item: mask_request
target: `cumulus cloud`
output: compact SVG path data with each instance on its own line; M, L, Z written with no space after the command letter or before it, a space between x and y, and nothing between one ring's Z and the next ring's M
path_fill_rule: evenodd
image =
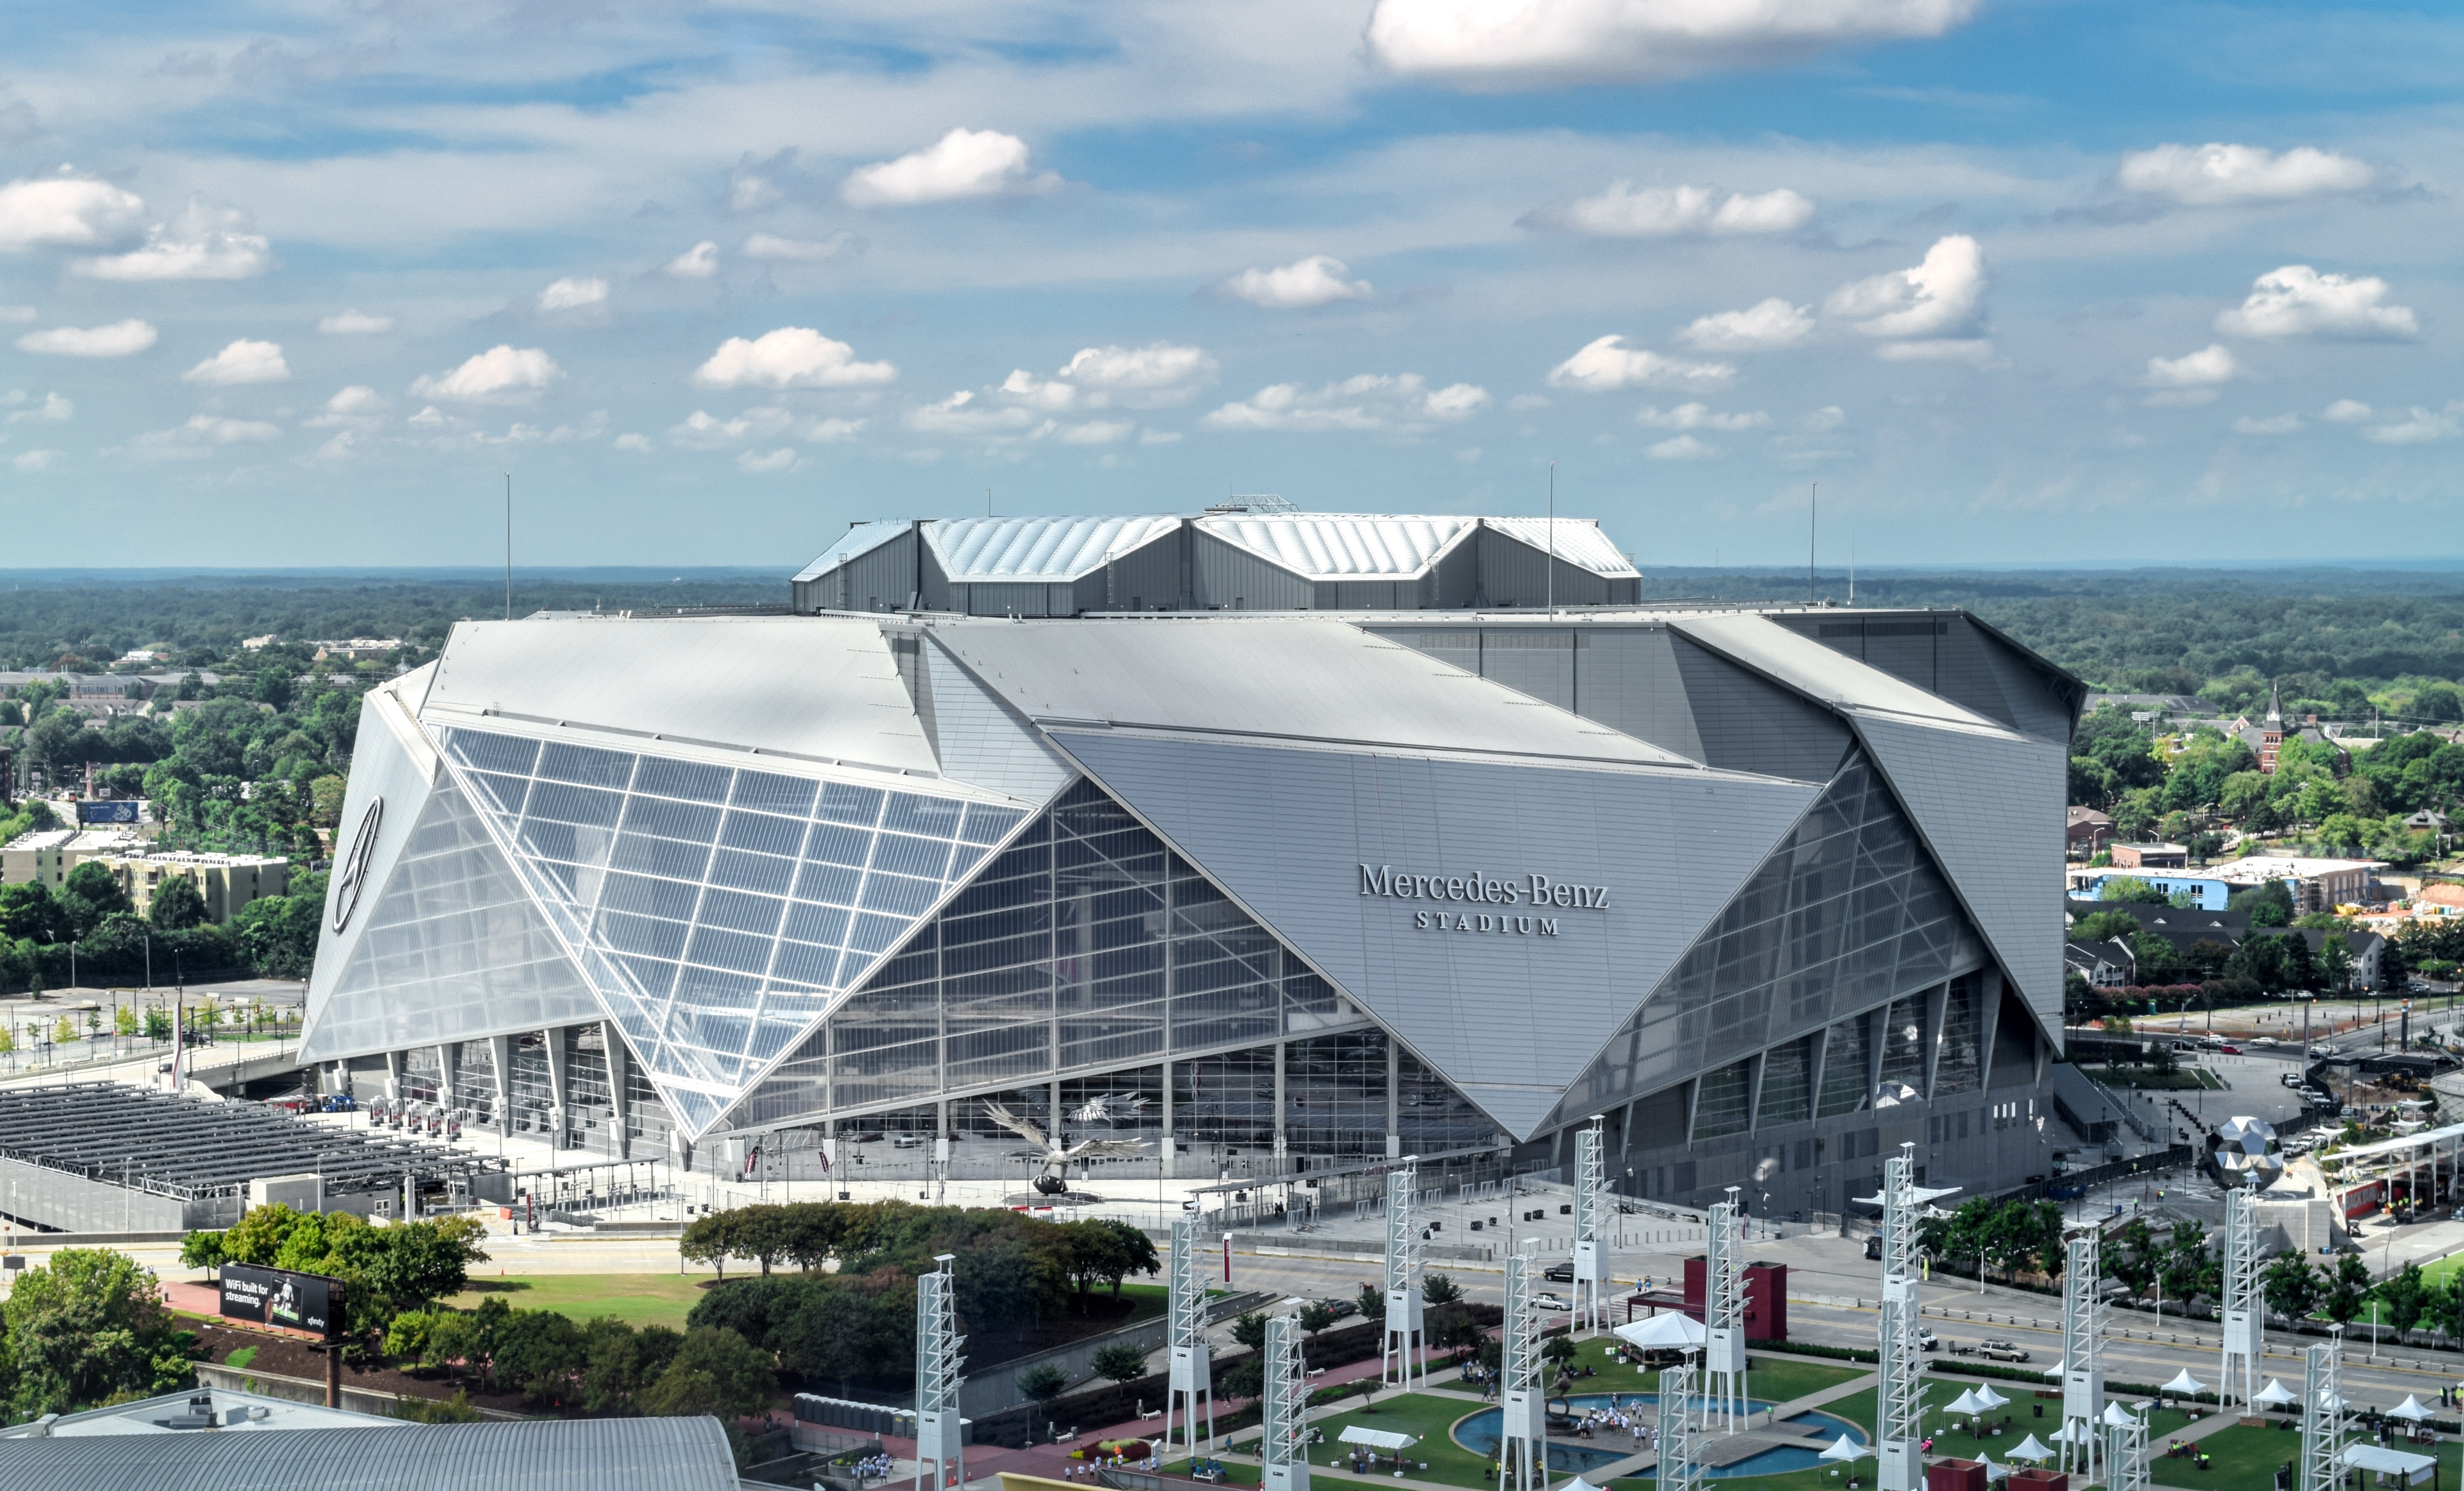
M2374 412L2369 405L2361 401L2349 399L2340 399L2331 403L2323 412L2323 417L2333 422L2343 423L2357 423L2365 422L2374 417Z
M756 211L783 199L785 192L766 177L751 170L739 169L731 178L728 204L733 211L740 212Z
M36 319L37 313L34 307L30 305L0 304L0 323L19 323L32 322Z
M184 459L207 456L216 448L273 440L282 434L277 425L198 413L175 428L140 434L136 442L140 456Z
M654 448L651 441L647 435L637 433L621 434L611 442L612 448L618 451L634 454L650 454Z
M343 388L328 400L318 414L304 422L310 428L323 428L336 426L365 427L379 423L388 403L370 387L354 385Z
M1750 351L1778 349L1798 344L1813 334L1815 323L1805 307L1795 306L1785 300L1774 296L1743 310L1717 313L1698 318L1678 333L1679 342L1705 351Z
M1621 334L1599 337L1551 370L1546 379L1551 386L1594 391L1606 391L1643 387L1710 388L1724 385L1735 376L1735 367L1727 364L1690 362L1672 358L1645 349L1626 347Z
M393 317L367 313L352 308L322 317L318 323L319 332L329 335L371 335L390 332L396 323Z
M11 462L13 469L20 473L31 474L54 469L64 454L56 450L37 449L24 452L14 456Z
M798 262L812 262L833 257L856 246L857 241L852 234L842 232L818 240L796 239L764 233L755 233L742 245L742 252L751 258Z
M856 362L851 345L829 338L811 328L790 326L774 329L756 339L729 337L693 375L693 382L705 388L828 389L873 387L895 381L897 369L891 362Z
M1989 339L1966 338L1946 338L1886 343L1878 346L1874 355L1883 360L1904 362L1952 362L1982 367L1992 365L1995 359L1992 344Z
M1245 270L1216 286L1221 294L1260 307L1273 309L1311 308L1338 301L1372 299L1375 290L1368 281L1347 279L1348 266L1340 259L1318 254L1277 268Z
M583 312L604 309L610 298L610 285L605 278L568 277L559 278L539 292L536 300L536 308L542 313Z
M1020 138L993 130L973 131L957 126L931 145L892 160L860 167L846 178L840 191L846 202L858 207L902 206L1029 193L1053 189L1062 184L1054 172L1032 173L1029 148Z
M866 418L825 417L815 422L801 432L801 436L808 441L819 443L837 443L852 439L863 431L869 421Z
M715 277L718 268L718 248L715 241L703 239L663 266L663 273L673 278L692 279L705 279Z
M2365 438L2378 443L2398 445L2441 442L2464 434L2464 421L2456 417L2464 412L2464 401L2451 402L2442 412L2413 405L2405 419L2367 428L2363 432Z
M2177 358L2151 357L2139 382L2153 390L2144 402L2152 407L2191 407L2214 401L2220 386L2243 375L2244 371L2230 349L2218 343Z
M1672 188L1635 189L1628 180L1617 180L1601 194L1577 199L1562 208L1540 210L1522 219L1527 226L1562 229L1591 235L1614 237L1667 237L1793 232L1814 216L1813 203L1794 191L1783 188L1756 195L1732 193L1723 199L1715 188L1683 185Z
M802 462L799 454L789 447L781 447L765 453L744 452L737 456L736 463L744 472L754 475L769 475L792 470Z
M2237 418L2232 428L2235 433L2248 435L2279 435L2299 433L2304 429L2304 423L2298 413L2286 412L2278 415L2262 418L2244 416Z
M152 347L158 339L157 329L147 322L134 318L92 328L57 327L18 336L14 345L25 352L95 358L113 358L133 355Z
M2308 265L2287 265L2259 277L2241 306L2218 313L2214 326L2222 333L2257 338L2310 336L2350 339L2405 340L2420 335L2416 313L2409 307L2383 304L2389 286L2379 278L2321 274Z
M291 375L279 345L269 342L241 339L233 341L217 353L192 367L183 375L184 381L208 385L231 386L286 381Z
M1224 431L1382 432L1409 433L1470 418L1490 402L1490 395L1478 386L1462 383L1432 389L1420 374L1384 375L1364 374L1311 389L1294 382L1265 387L1246 399L1225 404L1202 417L1206 428Z
M796 417L787 410L772 407L751 409L732 417L715 416L698 410L668 431L670 443L695 449L713 449L775 437L791 427Z
M1124 407L1135 409L1170 408L1186 402L1214 380L1220 366L1215 358L1198 346L1158 342L1139 346L1108 345L1082 348L1048 380L1038 380L1022 369L1012 371L1001 391L1012 400L1048 409Z
M2222 206L2285 201L2358 191L2374 184L2375 168L2352 157L2304 146L2277 153L2256 146L2212 143L2198 146L2166 144L2145 151L2124 153L2115 180L2124 190L2167 197L2186 206Z
M144 209L140 196L104 182L60 177L13 181L0 188L0 250L23 250L38 248L99 248L110 244L134 228Z
M1919 265L1853 281L1834 292L1824 306L1829 314L1852 322L1860 333L1881 338L1947 338L1966 330L1976 317L1987 282L1981 250L1975 238L1960 234L1938 239Z
M979 403L974 390L959 389L941 401L912 410L904 419L909 428L927 434L971 436L1019 435L1051 421L1042 419L1034 410L1018 405L996 406Z
M31 409L13 410L7 417L6 423L12 424L28 421L56 423L65 422L74 417L75 408L73 401L55 391L48 391L40 404ZM24 402L25 396L21 389L12 392L0 402L12 405Z
M1391 71L1478 88L1505 88L1581 82L1630 82L1688 76L1719 68L1787 62L1837 46L1879 39L1937 36L1968 20L1978 0L1694 0L1683 5L1649 4L1637 0L1377 0L1366 35L1372 56Z
M1845 412L1838 405L1821 407L1807 415L1800 421L1804 428L1814 433L1823 433L1838 428L1846 422Z
M1713 411L1701 402L1689 402L1665 411L1648 405L1637 412L1636 421L1644 427L1683 431L1701 429L1735 432L1757 428L1770 423L1770 416L1764 412L1731 412Z
M1690 434L1683 434L1656 443L1646 448L1646 455L1654 459L1670 460L1709 458L1718 455L1718 450Z
M231 280L252 278L264 272L272 263L268 238L253 232L246 213L208 205L202 198L192 198L178 218L148 230L144 245L130 253L78 260L73 272L96 279L133 281Z
M501 345L473 356L450 371L415 379L409 389L416 396L457 402L506 403L529 401L564 376L561 369L545 350Z

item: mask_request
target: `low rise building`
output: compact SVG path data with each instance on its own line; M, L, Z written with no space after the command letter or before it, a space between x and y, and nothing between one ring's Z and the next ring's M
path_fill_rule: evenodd
M0 850L0 883L38 882L57 889L76 866L88 858L144 853L145 841L128 830L85 828L39 831L20 835Z
M2095 809L2074 805L2067 809L2066 835L2068 851L2073 857L2085 859L2103 849L2110 840L2113 831L2113 819L2107 814Z
M2105 884L2119 879L2142 879L2169 900L2186 899L2189 907L2208 911L2221 911L2227 906L2232 885L2207 873L2143 871L2133 869L2072 867L2065 875L2073 900L2101 901Z
M2112 843L2107 846L2111 864L2117 868L2135 869L2181 869L2187 867L2189 856L2187 846L2169 843Z
M2294 914L2298 915L2363 901L2372 872L2384 868L2386 862L2293 857L2251 857L2207 867L2206 875L2235 888L2257 886L2276 880L2285 881L2292 895Z
M184 879L195 883L210 920L224 924L252 901L286 894L289 860L285 857L168 851L101 857L117 876L137 915L148 915L155 896L171 880Z

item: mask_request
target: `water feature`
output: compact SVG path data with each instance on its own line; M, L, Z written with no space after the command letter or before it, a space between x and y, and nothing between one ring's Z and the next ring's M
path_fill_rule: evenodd
M1723 1479L1777 1474L1818 1466L1820 1453L1844 1434L1856 1444L1867 1445L1870 1437L1862 1428L1836 1415L1816 1412L1795 1414L1784 1422L1814 1428L1802 1446L1781 1445L1724 1468L1705 1470L1707 1478ZM1581 1475L1632 1457L1637 1453L1629 1433L1599 1429L1593 1439L1551 1436L1547 1446L1548 1466L1551 1471ZM1474 1413L1452 1428L1452 1436L1461 1447L1482 1456L1494 1455L1500 1439L1501 1410L1492 1408ZM1570 1403L1577 1416L1586 1410L1609 1411L1612 1395L1601 1393L1550 1399L1551 1407ZM1617 1393L1620 1406L1649 1405L1656 1411L1657 1393ZM1749 1411L1760 1414L1774 1406L1768 1400L1749 1400Z

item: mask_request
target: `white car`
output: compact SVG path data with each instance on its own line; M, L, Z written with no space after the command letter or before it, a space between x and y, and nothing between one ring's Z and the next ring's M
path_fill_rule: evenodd
M1534 1308L1546 1312L1571 1312L1573 1305L1553 1293L1542 1293L1534 1297L1533 1303Z

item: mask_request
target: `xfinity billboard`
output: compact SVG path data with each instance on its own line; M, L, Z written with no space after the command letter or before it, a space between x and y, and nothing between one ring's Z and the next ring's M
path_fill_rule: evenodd
M224 1317L313 1333L330 1341L343 1334L343 1284L327 1277L238 1263L224 1263L220 1270L220 1314Z

